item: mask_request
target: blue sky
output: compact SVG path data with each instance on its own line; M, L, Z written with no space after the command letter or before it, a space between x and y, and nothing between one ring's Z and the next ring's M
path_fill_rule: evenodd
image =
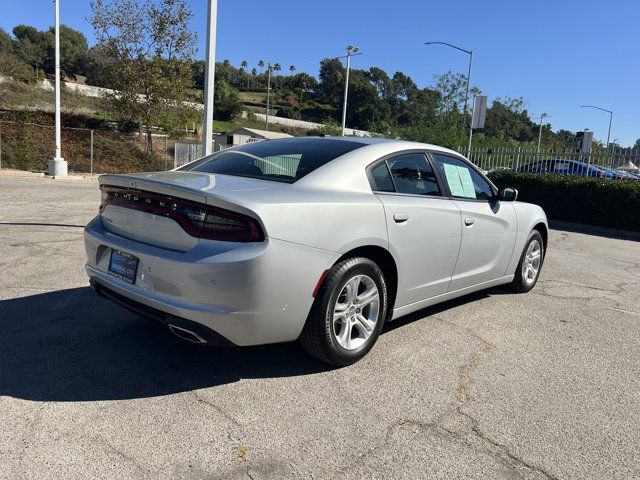
M449 70L465 73L468 56L443 46L423 46L425 40L446 41L474 51L472 82L491 98L524 96L529 111L536 114L548 112L553 129L566 128L572 130L590 128L598 139L605 141L609 117L605 112L578 108L583 104L597 105L614 111L611 139L630 146L640 135L640 124L637 117L640 112L640 42L637 35L640 7L639 0L589 0L487 1L470 0L440 1L398 0L391 2L378 0L268 1L246 0L242 1L218 0L217 60L228 58L235 66L245 59L253 66L261 59L280 62L285 70L292 63L301 71L317 74L319 60L328 56L342 55L347 44L356 44L364 54L353 59L353 68L366 68L375 65L391 73L398 70L410 75L420 87L431 85L434 75ZM53 23L53 6L50 0L2 0L0 27L9 30L22 22L42 29ZM91 12L87 0L61 0L61 22L85 33L91 42L93 33L87 19ZM206 0L189 0L195 16L191 27L199 33L199 44L204 45Z

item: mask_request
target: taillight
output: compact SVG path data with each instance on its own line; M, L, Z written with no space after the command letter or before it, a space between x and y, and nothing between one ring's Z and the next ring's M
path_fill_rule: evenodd
M195 208L191 206L187 206L182 209L183 213L189 220L194 227L199 230L198 237L217 240L252 242L256 242L264 240L261 228L255 220L247 216L216 207L202 206Z
M101 186L102 194L100 212L109 204L142 211L171 218L179 224L186 233L195 237L217 240L240 242L259 242L264 240L264 233L256 220L246 215L188 200L145 191L103 185Z

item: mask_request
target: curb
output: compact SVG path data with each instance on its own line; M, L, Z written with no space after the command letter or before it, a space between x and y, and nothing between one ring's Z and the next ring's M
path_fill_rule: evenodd
M548 220L550 229L563 230L575 232L621 239L640 241L640 232L624 230L612 228L597 226L582 224L570 222L553 220Z

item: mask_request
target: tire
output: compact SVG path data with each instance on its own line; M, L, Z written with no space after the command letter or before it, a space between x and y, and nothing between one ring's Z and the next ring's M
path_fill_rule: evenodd
M387 288L383 274L377 264L368 258L358 257L341 261L331 268L319 290L300 337L300 342L307 353L320 360L331 365L340 367L353 364L365 356L371 349L378 338L386 317L387 299ZM334 314L339 315L344 312L334 323ZM355 297L352 293L356 284L355 290L359 292ZM374 286L377 291L377 301L375 295Z
M531 232L526 242L512 282L510 286L513 291L520 293L525 293L530 291L536 284L540 274L542 267L545 253L544 248L544 243L541 234L534 228ZM536 249L538 253L537 269L535 268L536 262L531 263L530 259L535 257Z

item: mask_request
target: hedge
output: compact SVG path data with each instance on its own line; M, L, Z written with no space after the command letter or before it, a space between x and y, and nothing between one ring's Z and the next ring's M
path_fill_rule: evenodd
M635 181L591 178L572 175L517 174L512 172L500 171L488 175L499 188L513 187L519 191L518 200L538 204L544 209L549 219L633 231L640 231L640 181Z

